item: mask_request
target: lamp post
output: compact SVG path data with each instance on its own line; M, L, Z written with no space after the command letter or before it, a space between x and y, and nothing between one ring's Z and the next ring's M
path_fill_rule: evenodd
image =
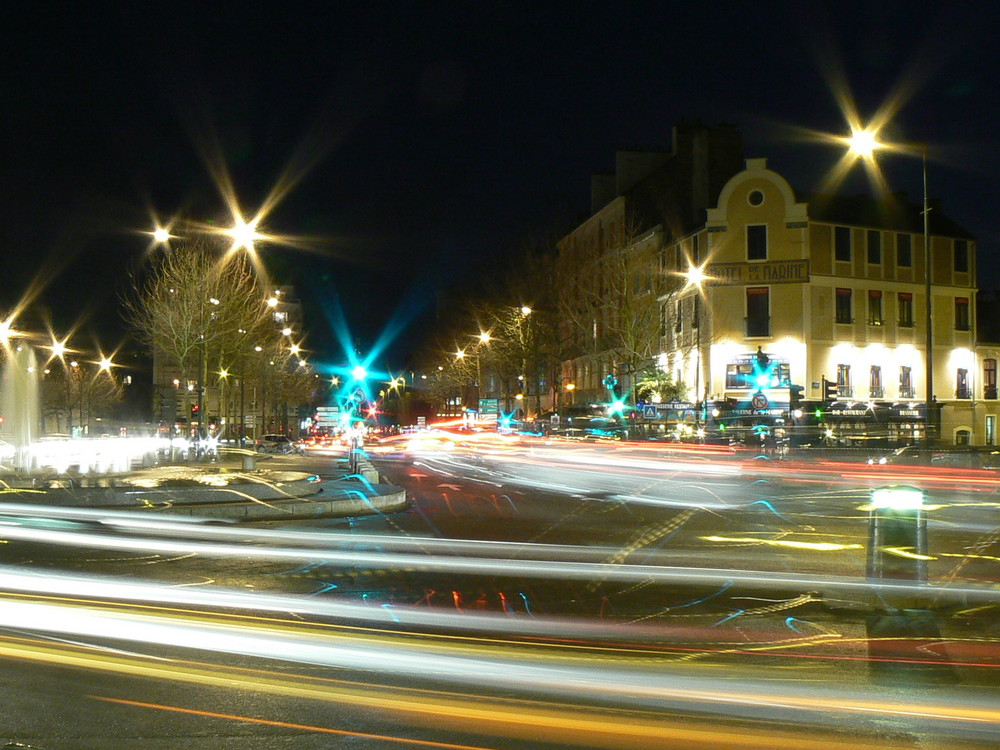
M853 129L852 134L845 139L851 154L873 163L875 150L885 149L908 152L919 150L921 156L922 174L922 221L925 276L925 376L926 380L925 401L925 441L930 443L932 439L932 412L934 405L933 364L933 312L931 251L929 227L929 216L930 210L928 196L927 164L928 148L926 144L916 144L906 147L899 147L879 142L877 138L877 130L870 128L863 129Z
M683 274L687 281L687 285L695 288L696 294L694 302L694 325L696 333L696 360L695 383L695 393L698 400L697 411L696 427L700 427L704 419L704 406L707 400L706 395L702 395L701 379L702 361L701 306L701 299L705 283L708 278L704 271L704 265L700 266L690 265L688 271ZM705 392L708 388L708 378L706 378Z

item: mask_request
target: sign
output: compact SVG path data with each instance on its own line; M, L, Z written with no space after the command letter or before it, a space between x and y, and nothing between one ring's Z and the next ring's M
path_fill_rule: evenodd
M422 416L417 416L417 427L422 428L426 427L426 416L420 415Z
M734 286L760 284L805 283L809 281L809 259L776 261L753 263L723 263L709 264L706 268L707 284L720 286Z
M485 414L499 414L499 399L489 398L481 398L479 401L479 412Z
M658 409L666 411L677 410L685 410L693 408L694 404L690 402L672 401L664 402L655 405Z
M768 398L764 393L758 392L753 395L751 399L751 405L754 409L761 410L768 408Z
M646 419L656 419L658 416L658 410L656 405L644 405L642 408L642 416Z
M550 421L552 425L558 425L560 421L560 418L558 414L554 413L550 416Z

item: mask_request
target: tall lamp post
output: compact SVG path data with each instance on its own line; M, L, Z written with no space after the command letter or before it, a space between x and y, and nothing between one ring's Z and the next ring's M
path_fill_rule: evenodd
M932 411L934 407L933 366L933 309L931 253L929 226L929 216L930 210L928 196L927 163L928 148L926 144L916 144L906 147L901 147L879 142L877 138L877 131L873 129L854 129L851 135L845 139L851 154L874 164L874 152L880 149L909 152L919 149L922 166L922 221L925 276L925 376L926 380L925 401L925 440L929 443L932 439Z
M701 299L704 292L704 284L709 278L704 271L704 265L700 266L690 265L688 271L681 274L687 279L687 285L695 288L696 294L694 304L694 325L696 332L696 354L695 393L698 400L697 408L697 422L696 426L700 427L704 420L705 415L704 411L707 398L702 392L701 380L702 360L702 352ZM708 391L708 378L705 378L705 391Z

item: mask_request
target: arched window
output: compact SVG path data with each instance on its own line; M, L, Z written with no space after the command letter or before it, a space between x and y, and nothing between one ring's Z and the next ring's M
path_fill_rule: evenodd
M971 431L967 429L960 429L955 431L955 445L960 445L962 446L971 444Z

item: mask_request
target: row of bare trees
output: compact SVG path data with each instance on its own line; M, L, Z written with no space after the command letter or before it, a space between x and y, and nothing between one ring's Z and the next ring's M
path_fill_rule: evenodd
M132 293L123 300L125 317L137 339L159 359L178 370L183 415L191 414L192 400L196 399L198 415L205 415L204 393L210 384L218 387L220 406L224 414L245 413L247 394L254 394L254 411L268 420L267 403L272 405L272 414L284 421L288 406L311 403L318 380L310 368L302 366L287 337L281 335L268 301L267 288L246 253L221 253L215 248L199 241L167 248L135 282ZM187 386L188 382L197 384L193 392Z
M558 408L567 384L576 380L574 364L586 362L593 372L619 374L633 401L643 399L681 400L689 390L657 366L656 359L667 333L663 300L683 289L684 279L670 263L665 263L664 238L661 229L641 229L636 218L626 216L619 231L602 245L588 245L581 248L558 247L552 239L532 245L511 263L509 272L497 283L490 284L456 303L440 317L433 341L424 350L419 365L427 371L437 403L471 403L475 398L496 397L509 406L520 392L525 412L541 413L543 400L549 407ZM578 391L581 398L597 397L601 391L592 388L591 392Z

